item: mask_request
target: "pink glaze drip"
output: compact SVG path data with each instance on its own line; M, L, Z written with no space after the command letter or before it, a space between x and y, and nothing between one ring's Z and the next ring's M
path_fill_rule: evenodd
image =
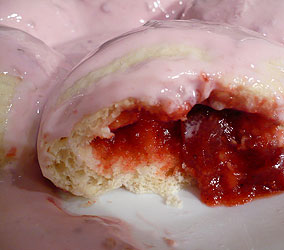
M70 215L60 209L60 200L57 196L57 191L47 180L42 177L37 163L29 163L17 166L9 166L9 170L0 169L0 248L4 250L12 249L31 250L29 249L54 250L73 250L82 249L86 250L101 249L135 249L133 241L131 237L129 225L117 219L104 217L88 216Z
M221 22L245 27L258 32L265 37L284 43L284 28L283 30L284 17L283 13L284 9L284 2L281 0L274 0L272 1L262 0L198 0L194 2L194 6L185 12L184 19L197 19L207 21Z
M21 79L20 83L16 87L12 101L10 110L7 115L7 127L4 136L4 143L7 153L12 148L16 148L17 157L24 153L25 154L34 153L37 134L42 108L52 88L63 79L70 67L65 61L64 57L47 47L44 43L24 32L11 28L0 26L0 52L1 56L0 61L0 73L2 73L17 77Z
M41 125L41 133L39 140L51 140L68 136L75 124L86 115L94 113L101 109L126 98L131 97L149 101L153 103L164 102L170 103L167 108L166 112L170 113L181 107L187 102L192 106L205 100L214 89L221 89L219 82L229 76L249 78L245 83L248 87L257 88L261 86L265 88L271 88L280 108L283 104L283 90L271 87L275 80L273 74L264 75L259 71L254 70L254 68L262 68L263 64L275 59L284 58L284 49L256 36L255 33L249 33L245 30L227 26L194 22L165 22L153 22L129 34L104 45L92 56L75 68L55 96L49 102L44 113ZM85 76L90 72L101 67L126 54L139 48L145 48L158 45L186 45L192 48L196 48L203 52L203 59L195 56L181 56L172 60L164 57L147 60L124 71L119 71L103 78L75 94L69 99L59 105L56 103L62 94L79 79ZM272 115L274 115L283 120L281 108ZM39 150L39 156L44 166L44 153ZM209 81L204 81L200 76L205 72ZM237 78L230 79L237 85L239 84ZM278 74L282 69L281 65L277 70ZM47 135L45 139L41 137Z

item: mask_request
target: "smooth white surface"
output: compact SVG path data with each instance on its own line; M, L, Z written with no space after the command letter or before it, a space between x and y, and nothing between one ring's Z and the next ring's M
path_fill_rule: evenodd
M280 249L284 249L284 194L274 196L267 198L259 199L245 205L234 207L208 207L201 203L195 190L185 190L180 192L180 197L183 201L183 208L180 209L166 206L161 198L155 195L137 195L121 189L114 191L102 196L96 203L88 207L84 206L85 200L78 198L73 198L63 203L63 206L69 211L73 213L89 215L110 216L119 218L129 223L133 226L133 236L139 244L137 245L146 249L188 249L192 250L207 249L253 250Z

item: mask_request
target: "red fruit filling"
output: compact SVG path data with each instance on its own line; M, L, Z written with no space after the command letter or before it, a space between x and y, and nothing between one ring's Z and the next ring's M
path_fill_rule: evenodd
M197 105L188 113L186 121L161 121L157 116L145 111L132 110L123 112L109 127L115 135L110 139L95 138L91 143L95 157L101 161L100 167L105 171L110 171L117 162L122 165L124 171L132 171L137 165L142 164L161 163L160 174L166 176L179 172L186 177L192 176L196 181L201 193L201 200L208 205L235 205L247 202L256 197L264 196L284 190L284 151L279 139L283 134L276 123L259 115L229 109L217 111L203 105Z
M105 139L95 138L91 143L95 157L101 161L100 166L104 168L105 172L112 169L110 168L118 162L120 166L123 166L124 171L130 171L140 164L144 164L151 165L151 163L161 163L160 174L168 176L173 174L176 171L181 171L182 138L180 128L180 121L171 121L167 122L158 120L156 116L144 111L135 111L124 111L110 126L115 135L110 139Z
M196 178L201 194L202 201L209 205L223 204L228 205L242 204L258 196L264 196L284 189L284 170L283 166L284 158L284 152L283 148L278 146L279 142L277 137L281 132L273 121L266 119L260 115L231 110L216 111L206 106L196 105L188 115L188 120L182 124L183 141L185 145L183 158L186 163L188 173Z

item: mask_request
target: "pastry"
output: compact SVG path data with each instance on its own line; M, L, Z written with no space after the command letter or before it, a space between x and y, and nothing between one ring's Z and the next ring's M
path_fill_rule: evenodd
M35 154L35 149L36 139L42 108L52 87L61 81L63 76L70 69L69 65L65 63L64 57L47 47L44 43L22 31L4 26L0 26L0 52L1 56L0 63L0 97L0 143L1 165L8 160L18 159L24 156L28 158Z
M56 94L48 102L43 114L38 141L38 156L42 173L56 185L77 195L93 198L113 189L123 187L136 193L156 193L166 198L168 204L178 205L179 201L174 194L184 185L195 182L201 190L201 196L210 191L212 195L207 205L245 203L249 197L237 199L233 194L228 198L223 192L239 192L239 184L244 181L248 175L247 165L261 154L273 148L275 155L268 153L261 157L262 161L271 162L266 173L282 158L283 124L283 65L284 49L268 41L247 30L230 26L191 21L153 21L140 28L106 43L90 57L73 70ZM253 150L252 158L248 159L238 150L244 150L245 154ZM262 144L257 149L253 148L254 143ZM207 162L203 155L212 156ZM228 159L229 154L234 157L235 161ZM221 192L214 193L220 185ZM269 186L271 192L277 190ZM244 161L245 168L239 165ZM212 152L218 154L215 159ZM207 141L214 141L208 146Z

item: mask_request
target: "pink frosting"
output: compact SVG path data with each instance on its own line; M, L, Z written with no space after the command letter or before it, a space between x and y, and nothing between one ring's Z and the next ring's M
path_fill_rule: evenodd
M1 56L0 61L0 73L18 77L22 80L16 87L15 92L11 103L11 107L7 115L7 127L4 136L4 144L8 152L12 148L17 148L17 156L21 155L22 151L27 148L35 148L36 137L38 129L42 108L48 96L50 91L66 74L70 66L64 62L64 58L49 48L42 42L24 32L11 28L0 26L0 52Z
M41 135L48 135L48 141L69 135L74 125L85 116L96 112L103 108L126 98L133 97L155 103L164 101L170 103L166 111L170 113L183 106L186 102L194 105L206 99L214 89L219 88L218 82L228 76L233 76L232 80L236 85L241 84L238 79L242 77L248 79L243 85L257 89L261 87L270 89L275 80L273 74L268 74L263 82L262 74L255 69L262 68L263 64L275 59L284 58L284 49L247 31L233 27L187 21L156 21L105 44L89 58L73 70L60 89L50 100L45 110L41 124ZM133 66L124 71L118 71L102 78L88 87L77 92L70 98L58 105L58 98L78 80L95 70L126 54L141 48L149 48L164 45L182 45L197 49L202 57L194 54L179 56L170 60L166 57L149 59ZM283 105L282 89L275 89L273 94L278 103L279 107ZM202 81L200 75L205 72L210 82ZM282 69L280 65L276 70L283 79ZM277 114L282 119L282 108L278 109Z
M113 1L105 0L67 0L55 0L51 1L41 0L29 0L27 5L27 0L16 0L10 1L0 0L0 23L21 29L35 36L69 57L71 61L75 64L84 56L105 41L122 33L139 26L152 19L175 19L181 16L186 1L182 0L111 0Z
M242 26L251 29L260 33L264 36L275 40L284 43L284 17L283 13L284 9L284 1L280 0L266 1L268 0L199 0L194 3L193 7L186 12L184 19L196 19L208 21L223 22L230 24Z
M0 245L3 250L13 249L18 250L29 250L33 249L48 250L52 249L55 250L76 250L80 249L89 250L102 250L141 249L143 245L139 242L135 242L132 233L130 225L116 218L92 216L84 216L68 214L61 207L60 195L56 189L42 177L39 166L36 162L31 160L27 163L22 162L16 169L10 165L5 172L3 168L0 168L0 198L1 202L0 209Z

